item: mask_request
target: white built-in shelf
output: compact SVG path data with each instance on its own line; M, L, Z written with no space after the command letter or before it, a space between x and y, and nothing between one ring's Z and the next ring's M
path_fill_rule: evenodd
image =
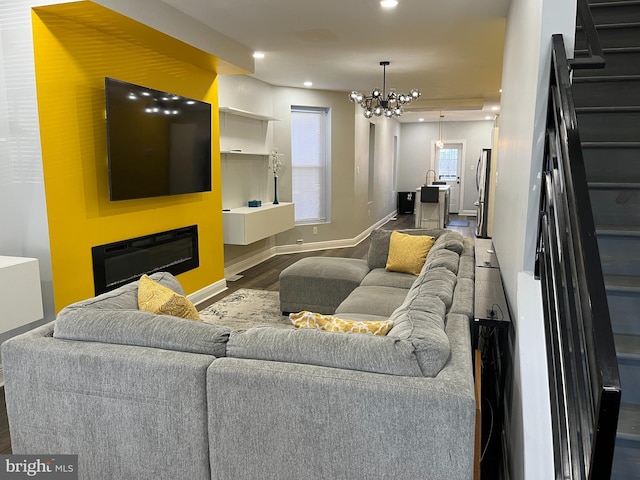
M219 107L219 113L230 114L235 115L262 121L279 121L279 119L269 116L248 111L239 109L232 107Z
M290 229L294 228L294 204L289 202L282 202L275 205L271 203L264 204L260 207L241 207L223 211L224 244L247 245L252 243Z
M221 150L220 154L231 155L243 155L262 156L266 156L270 155L270 152L259 152L253 151L233 150Z

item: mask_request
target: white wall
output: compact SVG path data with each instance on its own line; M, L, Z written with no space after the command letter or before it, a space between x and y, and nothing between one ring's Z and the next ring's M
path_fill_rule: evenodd
M571 46L575 27L575 0L512 0L508 14L503 66L498 170L493 241L501 267L504 285L512 312L512 335L509 354L513 362L512 395L506 408L510 413L510 420L506 427L508 431L509 471L511 480L553 478L551 451L549 399L531 395L532 392L543 392L547 386L546 376L545 345L540 310L531 307L540 304L539 287L531 277L534 261L539 193L539 176L543 155L551 50L551 34L565 33L565 42Z
M31 24L31 7L57 3L53 1L12 0L0 2L0 255L31 257L39 259L39 264L45 321L55 318L47 215L45 199L36 95L32 29ZM0 336L0 342L32 327L32 325L9 332Z
M290 116L291 106L327 107L330 111L331 131L331 221L326 224L297 226L293 229L247 246L225 245L225 265L232 270L233 266L247 262L277 247L295 246L301 238L306 246L354 239L395 210L396 204L393 180L394 137L400 137L400 125L395 119L365 119L360 108L349 102L346 93L272 86L248 76L224 75L218 78L220 106L228 106L275 117L279 121L269 122L265 137L268 145L278 146L284 166L279 174L278 195L279 201L291 201L291 172L288 166L291 160L291 131ZM248 195L269 202L273 195L272 178L266 167L266 159L252 156L248 158L222 155L223 201L225 208L232 208L245 202ZM376 121L375 170L375 182L372 202L368 202L369 124ZM224 136L224 119L221 119L221 136Z
M39 260L40 273L45 322L55 317L49 240L36 95L31 8L59 3L59 0L1 0L0 5L0 255L33 257ZM216 34L199 22L189 18L165 4L150 0L131 2L124 0L99 0L98 3L140 20L166 33L174 33L184 41L193 43L207 50L205 43L214 44L223 56L245 68L253 68L253 61L250 50ZM0 336L2 341L30 327L9 332ZM232 68L224 62L225 68Z
M491 137L494 121L479 121L477 122L443 122L443 141L464 141L465 149L461 173L461 190L462 202L460 212L475 215L476 209L474 202L478 200L475 179L477 162L482 148L491 148ZM432 167L432 142L438 139L439 131L438 123L409 123L401 125L400 157L398 177L398 191L412 191L424 183L427 171Z

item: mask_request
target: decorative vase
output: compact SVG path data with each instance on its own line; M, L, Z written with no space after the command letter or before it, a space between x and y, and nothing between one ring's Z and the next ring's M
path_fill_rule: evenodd
M279 204L278 198L277 195L277 181L278 179L277 175L274 175L274 199L273 204Z

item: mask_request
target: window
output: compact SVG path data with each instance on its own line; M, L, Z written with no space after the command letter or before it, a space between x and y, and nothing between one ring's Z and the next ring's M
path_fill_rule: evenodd
M447 144L441 149L436 147L438 166L437 170L438 172L438 179L442 181L456 181L458 178L458 164L461 158L462 145L458 144Z
M325 223L329 221L330 203L330 121L329 110L325 108L299 107L292 107L291 114L292 164L292 200L295 205L295 224L314 223Z

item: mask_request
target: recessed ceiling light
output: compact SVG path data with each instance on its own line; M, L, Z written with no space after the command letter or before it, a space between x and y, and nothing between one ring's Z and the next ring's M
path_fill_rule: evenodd
M265 58L265 54L264 52L256 51L253 55L254 58L259 59Z
M493 118L491 116L487 116L486 115L485 120L492 120Z
M309 87L310 87L314 84L310 81L305 81L304 84L304 86Z
M494 111L498 111L499 109L499 107L497 106L493 106L492 109Z
M423 122L426 120L423 118L419 118L419 120L418 118L419 122Z
M381 0L380 3L380 5L384 8L393 8L397 6L398 5L398 1L396 0Z

